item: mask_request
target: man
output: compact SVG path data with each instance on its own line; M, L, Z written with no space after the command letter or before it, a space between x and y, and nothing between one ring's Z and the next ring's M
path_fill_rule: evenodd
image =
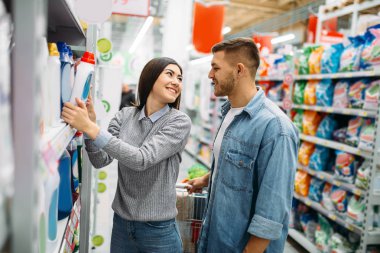
M235 252L258 252L279 253L283 251L288 231L288 223L292 201L294 177L296 169L297 159L298 133L296 128L285 114L273 103L265 97L263 90L255 85L255 77L259 64L259 52L253 41L247 38L238 38L216 44L212 49L213 55L209 77L213 83L215 96L228 96L228 100L222 107L223 120L215 139L213 153L214 157L211 172L203 177L191 180L188 189L190 193L198 191L205 186L209 187L208 203L203 222L198 244L198 253Z
M130 89L127 83L124 83L122 87L122 95L121 102L119 110L123 109L122 108L135 105L135 97L136 97L132 90Z

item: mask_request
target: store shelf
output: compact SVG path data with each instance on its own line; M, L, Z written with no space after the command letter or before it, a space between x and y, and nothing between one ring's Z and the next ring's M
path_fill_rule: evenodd
M300 245L310 253L319 253L319 251L315 245L309 240L300 232L292 228L289 228L289 230L288 235Z
M374 229L373 231L369 231L368 234L368 242L366 243L373 245L379 245L380 243L380 239L379 241L380 235L380 229L378 228Z
M257 78L256 76L256 81L282 81L284 80L284 76L258 76Z
M62 122L61 125L55 128L51 128L48 132L44 134L41 141L41 145L40 149L45 161L55 160L56 162L60 158L69 143L74 136L76 132L76 130L72 128L68 125Z
M305 197L302 196L296 193L294 193L294 198L295 198L302 202L306 205L312 208L325 216L331 220L346 228L351 231L356 233L360 236L362 234L363 230L362 228L354 224L349 220L346 220L333 212L326 209L318 203L310 200L309 198Z
M185 151L191 156L199 162L205 166L209 169L211 168L211 164L210 163L206 161L202 158L197 155L195 155L197 154L189 149L190 148L185 147Z
M295 80L310 80L329 79L335 79L346 78L365 77L369 77L380 76L380 71L378 70L374 71L373 69L373 71L369 71L351 72L340 73L324 74L319 74L301 75L297 75L295 76Z
M380 1L378 0L374 0L370 1L365 1L362 3L349 5L347 6L332 12L326 14L320 15L319 20L320 18L321 22L327 20L338 17L344 16L352 13L355 11L360 11L375 7L376 6L380 5Z
M348 145L333 141L329 140L327 140L313 136L306 135L304 134L300 134L300 139L309 142L330 148L343 151L360 156L367 158L372 158L372 154L369 152L363 151L357 148L352 147Z
M72 7L67 0L48 0L48 41L54 42L59 41L63 41L69 44L80 46L85 46L86 40L85 32L82 28L79 20L74 11Z
M306 172L312 176L316 177L324 181L329 182L329 183L337 186L344 190L348 191L356 195L361 196L365 196L366 191L359 188L355 187L355 185L343 182L339 180L335 179L333 175L322 171L316 171L309 168L305 166L298 164L298 168Z
M63 244L62 243L64 239L65 232L69 221L69 215L68 217L62 220L58 221L57 231L57 237L58 239L56 247L53 253L58 253L63 252L62 247Z
M291 108L308 110L322 112L339 114L348 115L358 116L375 118L377 112L375 111L369 111L358 109L341 108L327 107L321 106L301 105L293 104Z

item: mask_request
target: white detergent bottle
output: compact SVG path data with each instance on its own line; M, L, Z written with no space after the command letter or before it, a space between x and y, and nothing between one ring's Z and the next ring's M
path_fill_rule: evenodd
M89 94L92 76L94 71L95 63L94 54L86 51L81 59L80 63L77 68L73 90L71 96L70 102L76 105L77 105L75 98L78 98L85 102L86 102Z
M75 68L74 64L73 53L70 46L67 46L69 59L71 67L70 74L70 81L71 89L73 89L75 78Z
M49 54L48 63L48 83L50 86L50 95L49 93L50 99L50 120L52 127L58 126L61 120L60 118L61 96L61 72L60 67L61 69L61 63L59 59L59 54L58 49L56 43L48 43Z
M62 42L57 42L58 49L60 54L61 68L61 106L63 109L63 104L70 101L70 98L72 90L70 79L71 71L71 66L69 57L68 53L68 49L66 43Z

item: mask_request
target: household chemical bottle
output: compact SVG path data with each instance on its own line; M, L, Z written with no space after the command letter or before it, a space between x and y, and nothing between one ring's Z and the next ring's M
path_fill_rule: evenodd
M81 59L80 63L77 68L73 90L71 97L70 102L76 105L75 98L78 98L85 102L86 101L89 94L92 75L93 75L95 64L94 54L86 51Z
M78 159L78 175L79 183L83 182L82 181L82 169L83 153L83 149L82 151L83 145L83 133L82 133L78 131L75 136L75 139L77 143Z
M79 195L76 190L78 186L78 159L77 144L75 140L73 139L68 146L67 149L71 157L71 187L73 203L74 204L77 199Z
M40 129L42 134L48 131L51 127L50 114L51 116L50 103L50 86L48 80L48 72L45 70L48 68L48 64L49 52L47 46L47 42L46 38L40 38L39 40L40 54L40 58L38 62L39 69L40 75L40 84L39 88L41 92L41 96L39 100L39 105L41 113Z
M50 119L52 127L57 127L60 121L61 121L60 117L61 97L61 68L60 55L56 43L48 43L49 54L48 63L48 84L50 87L50 103L51 101L50 108L51 112L50 115Z
M71 90L73 89L75 78L75 73L74 69L75 71L74 62L75 64L73 57L73 53L70 46L67 46L69 59L71 67L70 72L70 80Z
M57 42L58 49L60 54L61 68L61 108L63 108L63 104L70 101L71 92L72 92L71 82L70 77L71 79L71 66L70 59L68 53L68 49L66 43L62 42Z
M46 192L46 202L47 224L47 246L48 250L54 248L56 244L57 240L57 233L58 211L58 202L59 192L60 178L59 173L57 167L49 169L48 179L45 186Z
M60 160L60 163L58 169L60 177L59 189L58 191L59 195L58 202L58 220L64 219L65 218L70 215L73 205L72 197L71 182L71 158L69 152L65 150Z

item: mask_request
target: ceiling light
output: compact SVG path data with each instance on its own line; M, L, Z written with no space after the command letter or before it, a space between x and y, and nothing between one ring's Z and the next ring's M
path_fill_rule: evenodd
M151 25L153 21L153 17L152 16L148 16L150 17L147 17L144 23L135 40L130 48L128 52L131 54L133 54L137 47L140 43L140 42L145 35Z
M271 42L272 44L276 44L288 41L295 39L295 35L293 34L285 34L287 35L283 35L272 39Z
M224 35L229 33L229 31L230 33L232 29L230 28L232 27L227 26L223 28L222 33Z

